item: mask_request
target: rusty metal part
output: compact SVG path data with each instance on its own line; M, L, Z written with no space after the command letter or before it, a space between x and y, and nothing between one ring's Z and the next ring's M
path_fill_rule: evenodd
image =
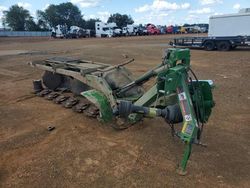
M72 107L72 110L75 112L81 113L85 110L90 106L90 103L87 103L81 102Z
M57 97L53 99L55 100L53 100L56 104L60 104L65 101L70 97L68 96L60 95Z
M91 104L85 111L84 109L84 114L89 117L96 118L99 114L99 110L95 105Z
M74 97L72 97L68 98L65 102L64 100L63 105L65 108L71 108L79 102L79 99L78 99Z
M45 99L50 100L52 100L58 97L60 94L56 92L52 92L46 96Z
M47 95L52 92L52 91L48 89L45 89L43 90L35 95L38 95L36 96L43 97Z

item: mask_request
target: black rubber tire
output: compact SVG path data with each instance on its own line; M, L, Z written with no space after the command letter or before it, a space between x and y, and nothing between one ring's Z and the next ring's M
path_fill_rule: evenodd
M233 50L237 48L237 46L232 46L231 49Z
M215 49L215 43L213 41L209 40L205 42L204 45L204 49L208 51L211 51Z
M221 41L217 43L217 49L220 51L230 51L231 49L231 44L227 41Z
M51 71L45 71L45 72L42 78L43 82L44 85L49 89L54 90L56 89L62 84L63 80L63 76L59 74L50 72Z

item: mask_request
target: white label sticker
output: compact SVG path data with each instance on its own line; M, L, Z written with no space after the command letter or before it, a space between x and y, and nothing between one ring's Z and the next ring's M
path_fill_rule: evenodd
M184 115L185 119L187 122L192 120L192 119L191 115L185 115L185 117Z
M178 94L179 100L181 101L186 100L186 95L183 91L182 93Z
M193 130L193 128L191 124L190 124L188 125L187 126L187 127L185 131L185 133L191 135Z

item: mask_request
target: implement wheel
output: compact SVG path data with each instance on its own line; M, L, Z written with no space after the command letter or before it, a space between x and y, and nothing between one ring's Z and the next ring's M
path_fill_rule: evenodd
M63 76L59 74L50 72L51 71L45 71L45 72L42 78L44 85L48 88L52 90L54 90L58 88L63 82Z
M231 48L231 44L227 41L221 41L217 43L217 49L220 51L229 51Z
M215 48L215 43L212 41L206 41L204 44L204 46L205 50L210 51L214 50Z

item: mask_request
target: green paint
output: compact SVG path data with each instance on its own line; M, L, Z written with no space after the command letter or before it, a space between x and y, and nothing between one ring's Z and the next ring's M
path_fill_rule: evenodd
M175 67L176 67L177 64L180 63L186 66L189 66L190 64L190 50L188 49L168 48L170 49L167 49L168 54L169 55L165 56L163 63L164 65L168 65L170 68Z
M143 93L145 94L134 103L134 104L140 106L144 106L148 107L154 103L157 97L157 92L156 85L155 85L149 89L146 93Z
M82 92L81 95L82 95L92 102L99 108L100 112L100 119L104 121L104 122L108 122L112 121L113 117L112 109L111 107L108 99L103 93L96 90L87 90L89 91Z
M194 81L189 86L190 91L193 93L192 100L195 107L194 108L198 107L199 111L198 117L197 117L201 123L205 123L207 122L210 115L211 115L212 109L213 108L215 104L213 100L212 90L212 86L210 86L208 82L204 81L197 81L199 82Z
M192 148L192 144L190 143L186 143L186 145L182 161L181 162L181 168L180 170L182 171L178 172L182 175L185 175L186 173L186 169L187 163L190 157Z

